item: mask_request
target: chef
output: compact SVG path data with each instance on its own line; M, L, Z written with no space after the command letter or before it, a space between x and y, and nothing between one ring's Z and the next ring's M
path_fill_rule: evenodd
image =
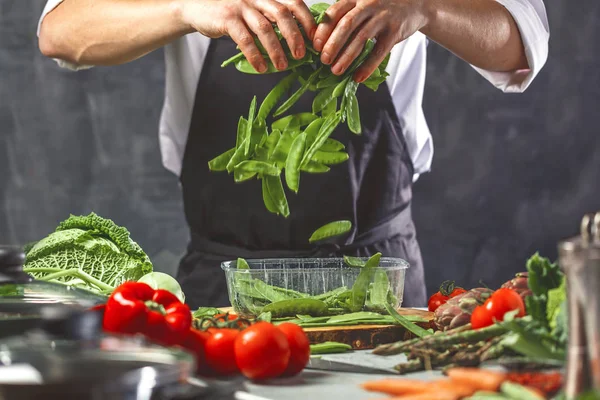
M165 46L166 90L158 134L164 167L180 177L186 218L192 235L188 250L181 262L177 275L191 307L228 305L226 285L220 262L237 258L368 256L379 251L385 256L402 258L411 263L405 286L404 306L425 306L426 300L423 264L411 215L412 186L421 173L429 171L433 154L432 139L422 109L428 42L433 40L467 62L489 82L504 92L522 92L529 86L547 60L549 29L543 0L339 0L328 9L324 21L317 27L305 2L299 0L48 0L38 27L40 52L56 60L62 66L73 70L126 63ZM260 185L249 183L237 184L225 173L210 173L206 162L233 146L239 117L246 114L253 95L260 101L287 72L260 75L244 74L231 67L221 68L221 63L236 53L237 44L256 70L263 73L267 65L252 38L258 37L276 68L284 71L288 62L271 24L276 23L296 59L305 56L306 49L296 21L304 28L324 63L330 65L334 74L342 74L361 51L367 38L377 39L373 53L354 74L355 81L363 82L391 50L387 83L374 92L361 85L357 93L361 113L362 135L351 134L344 123L332 135L345 144L350 159L325 174L303 175L300 193L288 195L291 214L288 219L267 212L263 203ZM354 228L350 234L334 243L310 245L307 240L313 230L333 220L351 219ZM289 113L311 110L313 95L307 92Z

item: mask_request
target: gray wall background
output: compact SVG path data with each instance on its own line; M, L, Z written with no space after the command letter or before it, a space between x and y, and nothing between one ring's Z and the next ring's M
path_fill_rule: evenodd
M600 144L598 107L600 103L600 4L595 0L546 0L551 30L550 56L546 67L524 95L504 95L481 78L470 67L435 44L430 45L425 111L434 136L435 156L432 172L422 177L415 187L414 213L426 268L429 291L433 291L442 279L454 279L466 286L476 285L481 278L489 285L498 285L523 268L526 258L536 251L554 258L557 240L575 234L582 214L600 209ZM188 236L176 177L162 168L158 146L157 127L163 94L164 76L163 53L159 51L125 66L73 73L62 70L38 52L35 28L45 0L0 0L0 243L20 244L43 237L70 213L78 214L94 211L126 226L154 261L157 269L173 273L186 245Z

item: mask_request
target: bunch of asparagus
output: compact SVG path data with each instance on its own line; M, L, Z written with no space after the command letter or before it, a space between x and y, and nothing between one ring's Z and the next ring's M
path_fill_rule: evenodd
M472 330L471 325L467 324L458 328L444 332L438 332L433 335L379 346L372 353L385 356L395 355L405 353L409 361L396 365L395 369L401 374L426 370L459 366L476 366L485 361L496 359L510 351L501 344L508 330L504 326L496 324L482 329Z

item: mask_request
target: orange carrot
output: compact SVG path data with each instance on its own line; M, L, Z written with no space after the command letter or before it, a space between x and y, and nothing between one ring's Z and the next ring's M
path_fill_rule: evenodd
M506 375L500 372L493 371L476 368L452 368L447 371L446 374L451 380L461 384L469 385L479 390L496 392L502 383L506 379Z
M426 381L411 379L383 379L376 381L369 381L362 384L362 388L368 391L385 393L391 395L399 395L419 393L427 390L431 383Z

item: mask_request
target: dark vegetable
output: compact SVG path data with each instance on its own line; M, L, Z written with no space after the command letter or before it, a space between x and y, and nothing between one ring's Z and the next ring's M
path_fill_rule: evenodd
M343 353L352 350L352 346L348 345L344 343L334 342L324 342L322 343L314 344L310 345L310 349L311 355L328 354L339 353Z

